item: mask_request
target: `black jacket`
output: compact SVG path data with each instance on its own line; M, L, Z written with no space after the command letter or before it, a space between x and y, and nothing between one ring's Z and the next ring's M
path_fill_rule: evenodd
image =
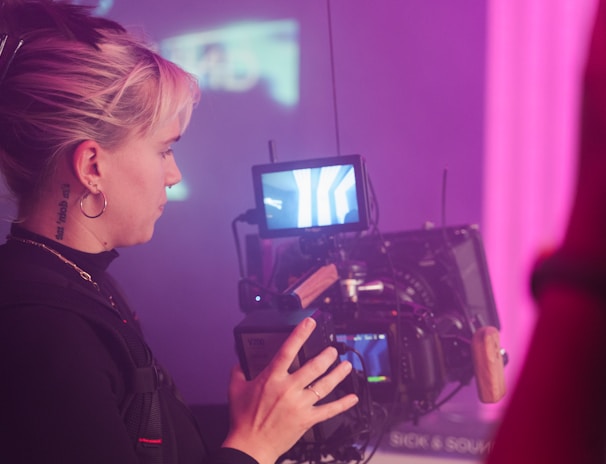
M13 226L12 235L46 244L90 274L98 289L83 279L74 268L43 248L14 240L0 246L0 364L2 371L0 390L3 405L0 409L0 452L6 463L106 463L197 464L206 463L251 464L256 462L246 454L231 449L207 450L191 411L180 398L169 377L156 362L126 301L106 270L117 255L115 251L96 254L82 253ZM110 305L110 295L116 305Z

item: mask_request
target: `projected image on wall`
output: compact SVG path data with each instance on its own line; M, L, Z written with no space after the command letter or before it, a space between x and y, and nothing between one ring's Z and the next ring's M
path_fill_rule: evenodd
M212 93L228 95L256 95L267 101L267 105L257 106L255 110L259 115L266 114L276 108L295 109L299 102L299 71L300 65L299 22L289 19L281 20L233 23L223 27L175 36L161 41L159 47L162 55L196 76L203 94ZM186 172L183 181L167 192L169 201L186 201L190 196Z
M268 229L307 228L328 225L354 223L358 221L358 207L356 194L355 173L353 166L349 165L339 165L266 173L262 175L263 198Z
M238 23L218 29L181 35L163 40L160 45L162 55L197 76L202 91L215 91L244 93L263 86L271 100L285 107L297 106L299 99L299 26L295 20L277 20L275 21Z

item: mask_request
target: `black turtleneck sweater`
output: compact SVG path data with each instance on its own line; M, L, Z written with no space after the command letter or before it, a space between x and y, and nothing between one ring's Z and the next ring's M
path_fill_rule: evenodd
M117 324L129 324L139 333L138 324L121 293L107 271L108 266L119 254L115 251L93 254L77 251L13 225L10 233L15 237L45 244L89 274L98 287L83 279L74 267L40 246L13 239L0 246L0 365L2 369L0 384L0 455L6 463L117 464L139 463L121 413L120 406L128 392L125 368L106 337L84 317L72 311L63 309L50 297L47 305L45 295L35 295L36 303L24 305L6 305L31 284L32 292L40 293L40 287L27 282L35 280L53 284L60 282L62 287L78 294L78 301L82 301L82 293L90 295L90 311L111 311ZM191 412L172 388L163 392L164 411L169 417L170 430L165 437L177 458L176 464L220 463L225 464L253 464L257 461L236 450L222 449L214 452L207 450ZM110 297L114 300L114 308L108 304Z

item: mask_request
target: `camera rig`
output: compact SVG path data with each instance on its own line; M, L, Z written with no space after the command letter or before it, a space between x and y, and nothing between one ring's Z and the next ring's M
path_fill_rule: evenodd
M313 307L331 315L337 340L363 355L371 394L374 401L398 405L400 418L415 419L434 409L447 383L455 382L466 386L476 375L477 362L474 358L474 343L485 343L480 337L497 337L500 324L494 301L480 233L476 226L465 225L442 228L433 228L358 237L341 238L338 244L333 241L326 256L303 253L300 241L283 242L276 252L272 291L254 282L263 282L263 275L253 273L241 283L240 306L245 313L270 308L292 311ZM480 399L485 402L497 402L503 393L492 393L479 386ZM247 243L248 248L263 247L263 240L251 236ZM345 355L360 369L362 363L350 353ZM260 269L257 264L249 262L249 269ZM297 271L307 266L307 270L298 276ZM504 354L499 346L495 356ZM491 381L501 383L501 377Z
M322 443L302 441L288 457L297 461L319 461L320 454L329 454L341 461L359 460L347 445L368 440L371 435L401 421L416 421L450 399L458 390L476 378L479 397L482 402L498 402L504 394L503 368L507 360L499 341L500 323L496 309L481 236L476 226L427 227L417 230L380 234L376 228L367 232L369 222L366 176L362 158L358 155L252 167L257 205L255 220L259 225L260 234L246 236L247 275L239 283L240 309L248 315L261 311L297 312L310 309L321 312L330 325L320 330L333 332L333 343L354 366L352 377L342 388L344 393L353 390L362 398L356 411L345 417L342 427L333 428L335 437L323 435ZM351 193L346 193L342 187L348 171L356 174L346 182ZM323 223L315 220L323 208L328 210ZM354 220L346 221L348 210L355 210ZM308 222L299 227L296 217L306 217ZM272 217L278 205L280 221ZM381 425L377 423L377 410L382 412ZM330 170L330 185L326 185L326 171ZM275 238L282 238L277 247L273 248ZM338 203L345 198L350 199L346 206ZM286 207L290 202L297 206L291 211ZM456 386L446 395L448 384ZM301 201L302 196L309 196L309 201ZM242 362L246 353L239 352ZM267 183L263 177L271 173Z

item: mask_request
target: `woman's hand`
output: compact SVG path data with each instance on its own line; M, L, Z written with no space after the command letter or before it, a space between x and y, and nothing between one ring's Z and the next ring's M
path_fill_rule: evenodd
M231 427L223 446L240 450L250 455L262 464L272 464L284 453L289 450L306 431L316 424L332 417L354 406L358 400L356 395L350 394L329 403L316 405L319 400L325 397L348 375L352 368L351 364L346 361L339 364L325 376L318 380L336 360L338 355L335 348L329 347L291 374L288 370L297 354L316 326L315 320L307 317L295 328L274 357L270 364L251 381L247 381L240 367L234 367L229 390L231 421ZM313 388L306 388L313 382Z

